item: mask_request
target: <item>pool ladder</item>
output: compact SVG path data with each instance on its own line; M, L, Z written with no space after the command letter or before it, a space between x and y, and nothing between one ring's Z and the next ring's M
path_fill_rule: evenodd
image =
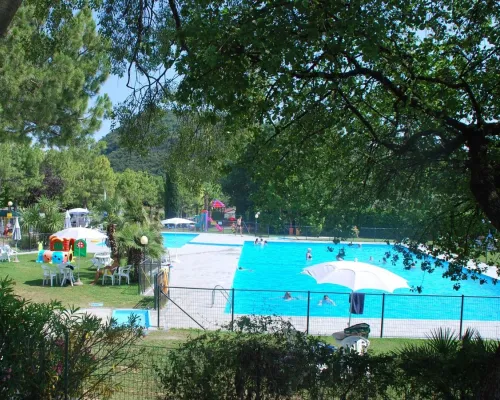
M230 296L228 292L225 288L220 285L217 285L213 288L212 293L212 298L211 307L213 307L215 303L215 298L216 292L220 292L226 300L228 302L230 302Z

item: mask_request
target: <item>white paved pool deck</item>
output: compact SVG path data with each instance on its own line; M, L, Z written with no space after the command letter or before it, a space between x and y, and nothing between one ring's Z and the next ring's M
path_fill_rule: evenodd
M178 249L170 249L171 256L174 261L170 273L170 300L160 314L160 328L196 328L217 329L231 321L232 316L228 309L228 299L244 241L254 242L255 237L251 235L239 235L208 233L201 233L189 243ZM372 337L378 337L383 329L383 337L423 338L434 329L449 327L458 333L460 328L459 321L438 320L385 319L382 328L380 319L371 319L356 315L351 324L363 322L370 324ZM299 317L288 317L297 329L304 331L308 325L311 334L329 335L337 331L342 331L347 325L347 318L310 317L308 322L305 316ZM500 321L463 321L462 332L469 327L477 329L484 338L500 338ZM109 318L111 309L91 309L90 311L104 319ZM157 313L151 309L152 326L157 326ZM273 241L291 241L289 240L267 239ZM217 288L226 290L213 290ZM234 318L240 317L235 314ZM190 288L200 288L196 290Z

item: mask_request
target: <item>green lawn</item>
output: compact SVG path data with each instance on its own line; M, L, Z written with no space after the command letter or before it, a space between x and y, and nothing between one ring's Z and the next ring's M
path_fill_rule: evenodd
M172 329L167 331L163 330L154 331L150 331L139 344L143 346L156 346L166 348L175 348L190 338L194 338L205 332L201 330L191 329ZM368 338L370 342L370 351L377 354L390 352L399 349L406 344L418 344L423 343L425 339L413 339L391 338ZM330 336L322 336L321 339L326 343L337 345L339 344Z
M136 284L127 285L122 282L121 286L116 285L112 286L108 281L103 287L101 278L96 285L90 285L95 275L95 270L90 269L90 257L80 259L80 276L83 286L68 286L62 287L54 283L54 287L42 286L42 273L41 264L36 262L36 254L19 255L19 263L0 262L0 279L9 276L15 283L15 293L20 296L38 302L47 302L51 300L59 300L65 306L89 307L89 303L103 303L103 307L114 307L118 308L133 307L146 300L143 296L138 295L138 288Z

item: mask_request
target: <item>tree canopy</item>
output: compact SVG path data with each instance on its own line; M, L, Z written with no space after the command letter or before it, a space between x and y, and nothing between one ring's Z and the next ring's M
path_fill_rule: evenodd
M7 34L0 39L0 85L2 92L0 99L0 142L10 141L23 142L34 140L41 144L56 145L65 144L92 134L99 128L101 119L106 112L110 110L110 102L107 95L98 96L100 87L110 73L109 42L99 35L90 9L85 7L65 15L59 15L48 8L36 7L32 3L21 7L17 13Z

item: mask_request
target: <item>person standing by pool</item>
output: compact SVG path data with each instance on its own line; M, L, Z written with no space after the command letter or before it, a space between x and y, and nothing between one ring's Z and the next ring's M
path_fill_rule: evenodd
M308 248L306 254L306 260L312 260L312 249L310 248Z
M241 214L237 220L237 231L239 231L240 235L243 236L242 233L242 226L243 220L242 222L242 217Z

